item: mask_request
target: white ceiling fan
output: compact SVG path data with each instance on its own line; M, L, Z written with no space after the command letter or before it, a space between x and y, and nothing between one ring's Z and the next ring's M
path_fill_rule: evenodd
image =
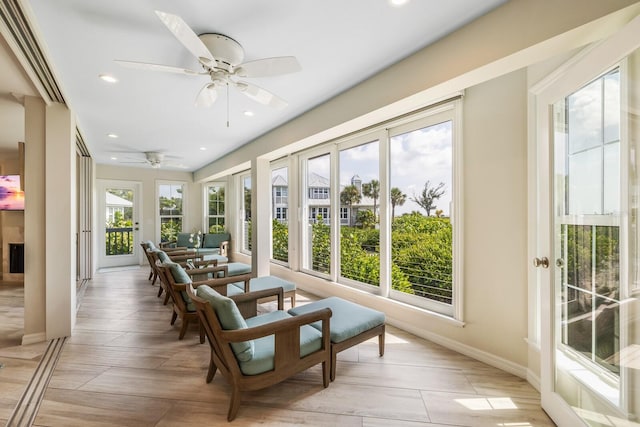
M167 159L179 159L179 157L172 156L168 156L161 152L155 151L148 151L140 153L144 155L144 159L129 156L129 152L124 158L126 160L119 160L119 163L126 163L147 164L153 168L159 168L164 165L169 167L180 168L186 168L186 166L175 162L167 161ZM115 159L117 160L117 156Z
M196 76L206 75L210 77L210 82L206 83L196 96L195 105L199 107L209 107L216 101L220 88L232 86L248 97L260 103L279 109L286 107L287 102L270 92L254 84L241 80L243 78L275 76L301 71L301 67L295 57L291 56L265 58L243 63L244 57L244 50L238 42L225 35L213 33L206 33L198 36L179 16L159 11L156 11L157 16L181 43L194 55L202 66L203 71L198 71L172 66L122 60L116 60L120 65L128 67Z

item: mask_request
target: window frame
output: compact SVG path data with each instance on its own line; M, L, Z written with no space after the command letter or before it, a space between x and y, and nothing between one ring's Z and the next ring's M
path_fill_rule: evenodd
M272 235L270 245L270 261L276 264L289 267L290 263L290 254L289 247L291 239L290 239L292 231L292 218L290 218L291 206L291 198L289 197L291 184L290 167L288 159L284 159L270 163L271 194L270 201L271 220L277 219L278 222L287 224L288 235L287 248L288 259L286 262L273 258L273 232L270 234ZM287 169L287 181L286 194L278 196L276 195L276 191L273 186L273 172L282 169ZM284 217L278 215L278 212L284 213ZM286 198L286 203L282 203L282 198ZM284 205L282 206L274 206L274 203L279 202L278 205Z
M245 214L246 210L244 193L245 187L245 181L248 177L250 181L252 178L250 169L241 172L235 175L236 181L236 194L238 202L237 205L239 214L237 224L237 236L240 238L236 240L239 242L238 252L248 256L252 255L250 248L246 246L252 245L249 239L249 229L245 227Z
M300 192L300 226L301 232L298 240L301 249L299 259L301 272L327 279L333 282L345 285L446 316L463 323L464 292L463 271L464 262L463 231L463 155L462 138L463 116L462 93L450 99L423 109L412 114L389 120L376 126L316 146L308 150L298 153ZM450 217L452 228L452 304L446 304L391 289L391 227L389 195L390 183L390 141L393 136L415 130L435 125L446 121L452 121L452 196L450 210ZM340 277L339 271L340 257L340 224L334 221L330 223L331 262L329 274L321 273L304 266L308 251L306 247L309 237L303 232L309 221L310 210L308 200L315 200L307 186L308 175L307 160L329 154L330 164L330 206L329 211L332 217L340 219L339 194L334 190L339 187L339 151L370 142L379 140L380 206L380 287ZM388 224L382 225L383 218Z
M186 181L174 180L156 180L155 191L155 200L156 232L156 240L161 243L162 227L162 222L163 218L180 218L181 228L180 232L184 232L185 228L185 220L187 216L186 210L186 206L188 206L188 198L186 193L187 183ZM160 200L160 190L161 186L180 186L182 190L181 194L182 204L182 211L181 215L161 215Z
M210 222L211 218L222 218L224 226L222 230L228 230L227 214L228 208L227 187L226 182L215 181L205 183L203 191L204 191L203 196L204 201L203 205L204 209L204 216L203 214L204 221L203 228L203 232L209 233L210 226ZM210 215L209 196L209 189L212 187L216 187L220 188L224 190L224 197L223 201L224 207L224 215Z

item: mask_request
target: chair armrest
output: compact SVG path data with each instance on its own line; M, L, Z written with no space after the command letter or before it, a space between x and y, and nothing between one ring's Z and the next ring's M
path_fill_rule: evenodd
M258 300L268 297L277 296L277 310L283 310L284 306L284 301L283 290L280 286L279 288L272 288L259 291L247 292L243 294L229 296L236 304L240 312L243 316L245 318L255 317L257 314Z
M171 240L173 241L160 242L158 246L158 247L163 248L171 248L174 247L170 245L174 245L178 242L175 240Z
M204 256L194 253L189 254L175 255L168 254L170 259L174 262L180 263L181 262L185 262L191 260L195 261L202 260Z
M196 261L192 261L192 265L198 268L198 269L202 270L206 268L210 268L217 267L217 260L194 260ZM181 261L183 262L179 262L179 263L183 268L187 266L187 261ZM204 272L200 271L200 274Z

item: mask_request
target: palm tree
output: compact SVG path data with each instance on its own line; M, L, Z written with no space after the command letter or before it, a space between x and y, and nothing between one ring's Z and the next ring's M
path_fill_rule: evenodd
M361 195L359 189L354 185L349 185L344 188L340 194L340 199L341 205L345 205L349 206L350 210L350 218L349 222L352 227L353 224L354 216L352 211L353 205L359 203L361 200Z
M432 187L429 180L427 180L422 191L419 196L414 193L414 197L410 199L412 200L425 210L429 217L432 209L436 209L437 206L433 203L437 200L445 193L445 189L443 188L445 185L442 181L437 185Z
M380 184L378 180L373 179L368 183L362 184L362 194L366 197L373 198L373 205L374 221L377 221L377 199L379 198L380 188Z
M391 215L392 221L395 216L395 207L398 206L402 206L405 202L407 197L399 188L395 187L393 187L390 191L390 196L392 208L392 217Z

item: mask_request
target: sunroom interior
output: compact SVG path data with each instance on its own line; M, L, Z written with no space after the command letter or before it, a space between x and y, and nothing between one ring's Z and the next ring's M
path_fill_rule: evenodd
M348 90L199 169L188 172L97 163L76 148L83 144L74 117L74 106L42 97L42 84L22 61L24 55L4 26L1 32L34 88L23 99L26 152L24 162L25 322L23 344L73 335L77 303L81 305L81 290L98 270L113 266L103 255L104 194L111 189L130 189L137 195L139 240L159 242L172 238L172 224L187 232L227 230L232 235L231 260L251 264L255 276L274 275L294 282L299 289L321 297L336 296L385 312L388 324L523 378L541 392L543 408L559 426L572 422L594 423L585 413L610 416L636 423L639 406L637 363L632 354L638 343L635 277L634 196L637 186L633 170L637 124L638 57L637 46L639 2L512 0ZM617 312L605 356L577 348L574 364L585 354L596 367L575 369L590 371L588 381L578 375L559 373L554 333L564 337L562 310L553 311L558 295L547 289L561 257L544 251L552 247L549 220L558 205L550 205L562 186L569 207L596 192L603 208L568 209L580 238L599 245L584 228L614 226L621 237L608 240L626 261L609 261L620 290L586 296L615 302ZM617 100L623 105L616 138L604 142L600 188L590 180L595 168L575 166L584 185L553 182L553 159L542 135L573 135L548 118L554 115L543 107L567 98L559 108L572 126L571 96L591 82L602 80L602 88L613 81L624 90ZM2 161L2 173L18 172L18 158ZM553 92L566 77L576 83L572 90ZM620 163L618 176L608 175L609 160ZM580 165L576 152L568 152L566 164ZM137 252L133 263L144 265L146 258ZM345 189L356 188L356 199L349 199ZM558 252L572 243L557 241ZM551 268L545 268L543 257L551 258ZM3 215L3 228L12 220ZM616 54L608 43L620 47Z

